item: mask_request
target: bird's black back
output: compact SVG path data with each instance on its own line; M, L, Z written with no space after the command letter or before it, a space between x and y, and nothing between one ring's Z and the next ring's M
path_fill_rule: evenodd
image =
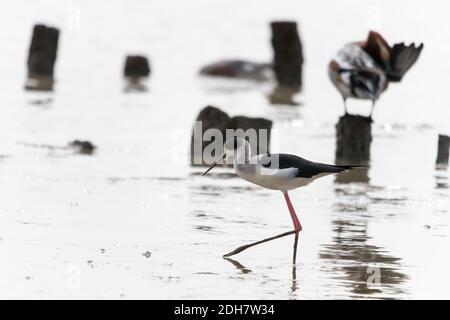
M271 154L263 156L261 160L262 166L266 168L281 169L285 169L294 168L298 170L296 177L306 178L310 178L316 175L323 173L337 173L354 168L351 166L339 166L319 163L313 162L297 156L288 154Z

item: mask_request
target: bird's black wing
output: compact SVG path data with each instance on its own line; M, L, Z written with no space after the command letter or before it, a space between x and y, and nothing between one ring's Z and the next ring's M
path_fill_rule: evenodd
M318 163L310 161L294 155L286 154L270 154L262 157L261 162L262 166L266 168L281 169L285 169L294 168L298 170L296 177L306 178L310 178L316 175L323 173L338 173L353 168L353 166L341 166Z

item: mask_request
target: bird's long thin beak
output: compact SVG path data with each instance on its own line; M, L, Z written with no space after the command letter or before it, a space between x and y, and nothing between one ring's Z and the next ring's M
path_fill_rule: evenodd
M220 161L226 158L226 154L225 152L222 156L221 160L217 161L216 161L201 175L203 176L205 175L215 167L219 162Z

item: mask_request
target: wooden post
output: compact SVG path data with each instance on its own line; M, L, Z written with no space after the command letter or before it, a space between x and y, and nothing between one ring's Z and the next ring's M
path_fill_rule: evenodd
M271 23L272 36L271 41L274 52L273 67L278 84L270 98L272 103L284 103L293 104L292 100L292 96L301 90L302 84L302 67L304 59L303 58L302 46L297 29L297 23L289 21L276 21Z
M436 169L439 169L444 170L448 168L449 160L450 141L450 137L445 135L440 134L438 140L438 149L436 163Z
M260 154L265 154L269 153L270 139L272 125L272 121L264 118L253 118L242 116L236 116L231 118L229 127L235 130L241 129L244 133L249 129L254 129L258 135L256 141L249 140L252 152L252 156ZM240 138L245 138L245 136L240 136Z
M372 139L371 128L372 121L370 118L357 115L351 115L347 114L347 115L342 116L336 126L336 148L335 159L337 164L346 165L368 165L370 161L370 148Z
M128 82L125 91L146 91L147 88L143 82L149 77L151 71L150 66L148 59L144 56L134 55L128 55L125 61L124 72L124 76Z
M27 62L28 70L28 79L25 85L26 90L36 90L49 91L53 90L54 78L54 66L57 56L57 52L59 35L59 31L58 29L39 24L34 26Z
M203 140L204 132L209 129L217 129L221 132L223 137L225 137L226 130L229 125L230 119L228 114L217 108L212 106L208 106L202 109L196 119L191 138L191 165L198 166L204 166L212 163L216 158L208 159L204 159L203 152L206 146L212 142ZM221 155L213 155L213 157L218 157Z
M212 158L205 159L209 155L204 153L205 148L212 142L205 139L204 134L208 129L216 129L222 134L220 143L221 148L227 138L227 129L232 129L235 137L243 138L247 138L251 145L253 155L269 152L269 148L272 124L272 121L264 118L253 118L242 116L237 116L230 118L228 114L215 107L208 106L201 110L196 120L191 138L191 165L196 166L202 166L209 165L221 155L213 153ZM256 142L246 134L256 134ZM250 129L256 130L254 132L248 131Z
M148 77L150 74L150 65L148 61L147 57L143 56L132 55L128 55L126 58L124 70L124 76L127 77L133 78Z

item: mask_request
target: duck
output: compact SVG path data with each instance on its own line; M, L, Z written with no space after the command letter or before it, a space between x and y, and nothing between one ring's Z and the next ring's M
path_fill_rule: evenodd
M270 73L272 66L270 63L259 63L251 61L245 60L235 59L230 60L221 60L207 65L201 68L200 75L218 77L222 77L229 78L250 80L261 81L266 81L270 79Z
M347 99L352 98L372 101L372 105L369 118L372 119L372 117L375 105L382 93L386 91L391 82L398 82L402 81L403 77L418 60L424 47L423 42L418 45L414 43L407 45L403 42L390 46L380 33L374 31L370 31L365 41L353 42L347 44L337 52L336 56L331 60L328 66L328 74L331 81L343 98L345 113L347 116Z

